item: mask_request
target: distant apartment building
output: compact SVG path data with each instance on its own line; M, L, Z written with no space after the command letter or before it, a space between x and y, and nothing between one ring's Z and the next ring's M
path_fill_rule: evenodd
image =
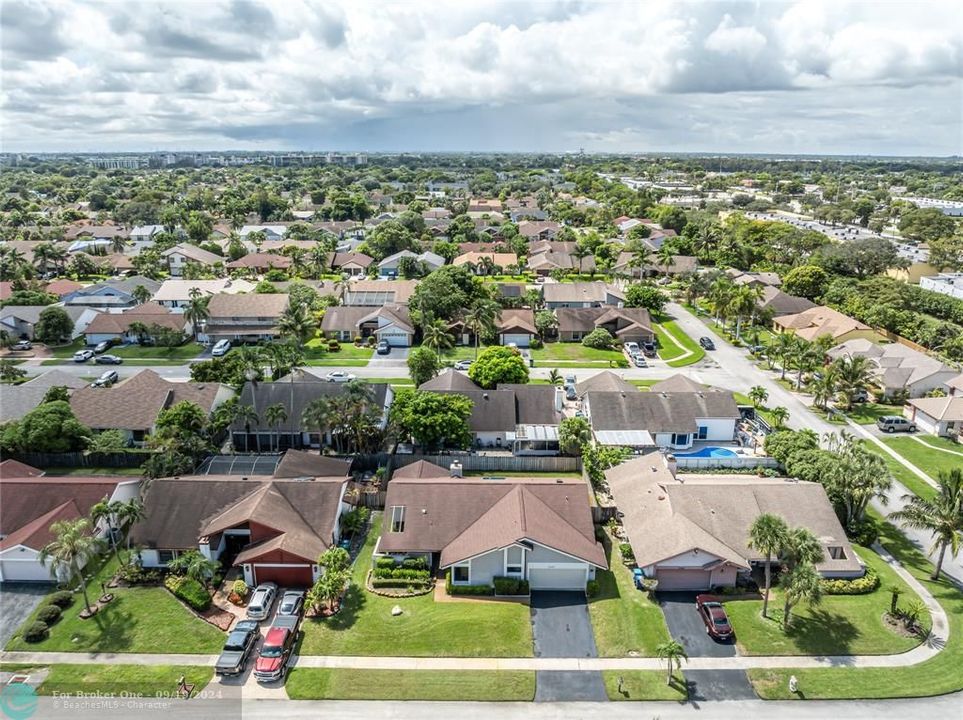
M933 276L923 277L919 279L920 288L947 295L959 299L963 299L963 272L958 273L941 273Z

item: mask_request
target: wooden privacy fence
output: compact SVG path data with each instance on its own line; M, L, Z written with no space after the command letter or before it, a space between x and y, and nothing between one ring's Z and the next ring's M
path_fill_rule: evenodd
M54 453L20 452L11 454L12 458L31 466L42 469L64 467L98 467L121 468L136 468L143 464L151 455L150 451L132 452L93 453L87 454L82 452Z

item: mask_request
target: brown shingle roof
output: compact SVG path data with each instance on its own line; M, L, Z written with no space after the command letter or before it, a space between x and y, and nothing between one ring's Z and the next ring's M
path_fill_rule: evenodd
M245 318L262 317L275 318L281 315L288 306L289 298L287 294L268 293L264 294L230 294L220 293L212 296L208 304L208 309L211 321L227 319L234 317Z
M438 465L422 460L420 460L393 471L392 480L403 478L446 478L450 476L450 471Z
M467 375L450 368L448 368L432 379L419 386L418 390L435 392L444 391L476 391L481 389Z
M126 333L134 322L139 322L149 326L155 324L169 329L183 331L186 323L183 313L172 313L168 309L154 303L147 303L135 307L122 313L101 313L94 317L85 330L86 334L116 333L121 334Z
M275 470L274 477L279 478L310 477L348 477L352 463L351 459L332 458L306 451L294 449L288 449L284 454Z
M498 333L516 333L520 332L524 333L537 334L537 330L534 319L534 314L532 309L503 309L499 315L496 328Z

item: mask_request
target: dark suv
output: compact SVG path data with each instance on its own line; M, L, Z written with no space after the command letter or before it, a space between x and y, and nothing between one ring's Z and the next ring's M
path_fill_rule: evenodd
M706 336L702 336L698 341L701 347L706 350L715 350L714 341L713 343L712 339Z

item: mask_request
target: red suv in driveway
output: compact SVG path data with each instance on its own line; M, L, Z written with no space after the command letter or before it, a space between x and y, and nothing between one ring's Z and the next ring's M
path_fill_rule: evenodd
M258 682L274 682L284 678L292 651L295 632L287 628L272 627L267 633L254 667L253 675Z
M712 637L718 640L728 640L735 637L723 605L709 595L696 595L696 602L697 609L706 627L707 633Z

